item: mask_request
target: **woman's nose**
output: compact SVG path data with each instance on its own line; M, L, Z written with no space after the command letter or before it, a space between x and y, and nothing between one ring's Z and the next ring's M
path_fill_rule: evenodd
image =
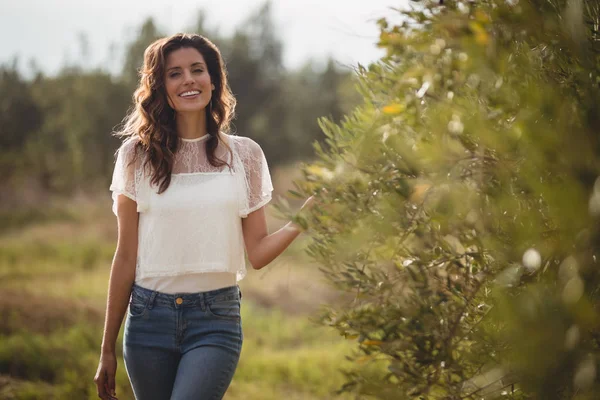
M184 78L184 83L189 83L193 82L193 77L191 72L189 71L185 71L183 72Z

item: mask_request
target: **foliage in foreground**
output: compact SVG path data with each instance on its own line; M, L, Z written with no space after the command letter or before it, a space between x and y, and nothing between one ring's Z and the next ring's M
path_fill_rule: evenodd
M530 0L524 1L491 0L475 2L450 1L426 3L403 13L400 25L380 19L380 44L388 55L368 68L360 68L360 89L365 102L338 125L326 120L320 121L329 146L325 149L316 144L319 161L304 168L305 180L297 184L301 197L318 191L319 204L310 213L295 217L312 234L308 252L320 264L332 283L355 296L349 307L332 307L323 312L323 322L336 328L344 337L357 337L356 365L384 364L388 374L351 371L342 390L387 399L590 399L600 397L597 377L600 330L598 317L600 181L599 37L600 10L595 1Z

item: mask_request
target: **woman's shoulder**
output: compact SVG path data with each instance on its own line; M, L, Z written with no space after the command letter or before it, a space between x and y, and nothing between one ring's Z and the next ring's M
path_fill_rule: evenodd
M128 156L132 156L141 151L141 142L139 138L135 136L128 136L123 138L121 143L117 151L121 153Z
M137 167L144 158L144 152L139 138L135 136L127 136L122 139L122 141L115 154L117 159L119 159L128 164L135 162Z
M254 140L248 137L234 134L221 133L228 144L233 144L238 151L245 152L255 153L262 150L259 144Z

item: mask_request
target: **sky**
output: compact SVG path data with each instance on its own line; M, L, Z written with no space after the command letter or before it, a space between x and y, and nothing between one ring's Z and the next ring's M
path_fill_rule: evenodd
M147 17L153 17L160 29L168 34L185 31L187 27L194 24L198 10L204 10L208 27L217 29L221 35L229 36L250 14L264 4L264 0L180 0L175 1L159 0L0 0L0 63L10 62L17 54L20 68L25 74L32 58L46 74L55 74L63 65L81 61L81 37L84 33L88 43L89 51L82 66L89 67L100 66L116 73L122 64L122 46L136 36L136 31ZM310 58L319 61L331 55L342 65L351 66L359 62L365 64L375 60L384 53L374 45L378 36L376 20L383 16L398 17L391 7L405 7L409 0L272 0L275 24L284 44L284 65L291 69L301 66Z

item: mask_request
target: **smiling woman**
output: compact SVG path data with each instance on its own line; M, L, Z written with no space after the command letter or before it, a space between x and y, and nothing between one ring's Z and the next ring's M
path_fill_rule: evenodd
M211 81L204 58L195 48L181 48L171 53L167 59L167 66L166 91L169 105L180 113L197 113L211 103L211 93L215 88Z
M234 113L236 101L228 85L225 65L218 49L211 41L199 35L178 34L171 37L160 39L150 45L144 53L145 62L142 68L140 84L134 95L136 106L132 113L127 117L125 125L119 135L138 139L136 146L141 155L146 155L145 164L150 167L151 182L157 186L160 194L169 187L171 171L176 153L182 138L189 139L199 138L207 134L206 149L209 163L215 167L226 165L226 161L214 155L220 143L230 150L223 134L229 131L229 125ZM198 94L184 93L198 91Z
M127 118L120 135L126 138L118 151L111 187L113 194L113 210L118 219L118 244L111 271L101 358L95 378L99 398L113 399L116 365L115 344L123 317L127 313L122 346L125 366L137 400L200 398L221 399L231 381L239 359L243 339L240 312L241 293L236 283L246 275L244 247L254 269L262 268L283 252L300 233L300 229L291 222L275 233L268 235L264 207L270 201L273 188L266 159L260 146L251 139L226 133L234 111L235 100L228 86L224 63L216 46L206 38L193 34L179 34L153 42L145 51L139 86L134 95L135 108Z

